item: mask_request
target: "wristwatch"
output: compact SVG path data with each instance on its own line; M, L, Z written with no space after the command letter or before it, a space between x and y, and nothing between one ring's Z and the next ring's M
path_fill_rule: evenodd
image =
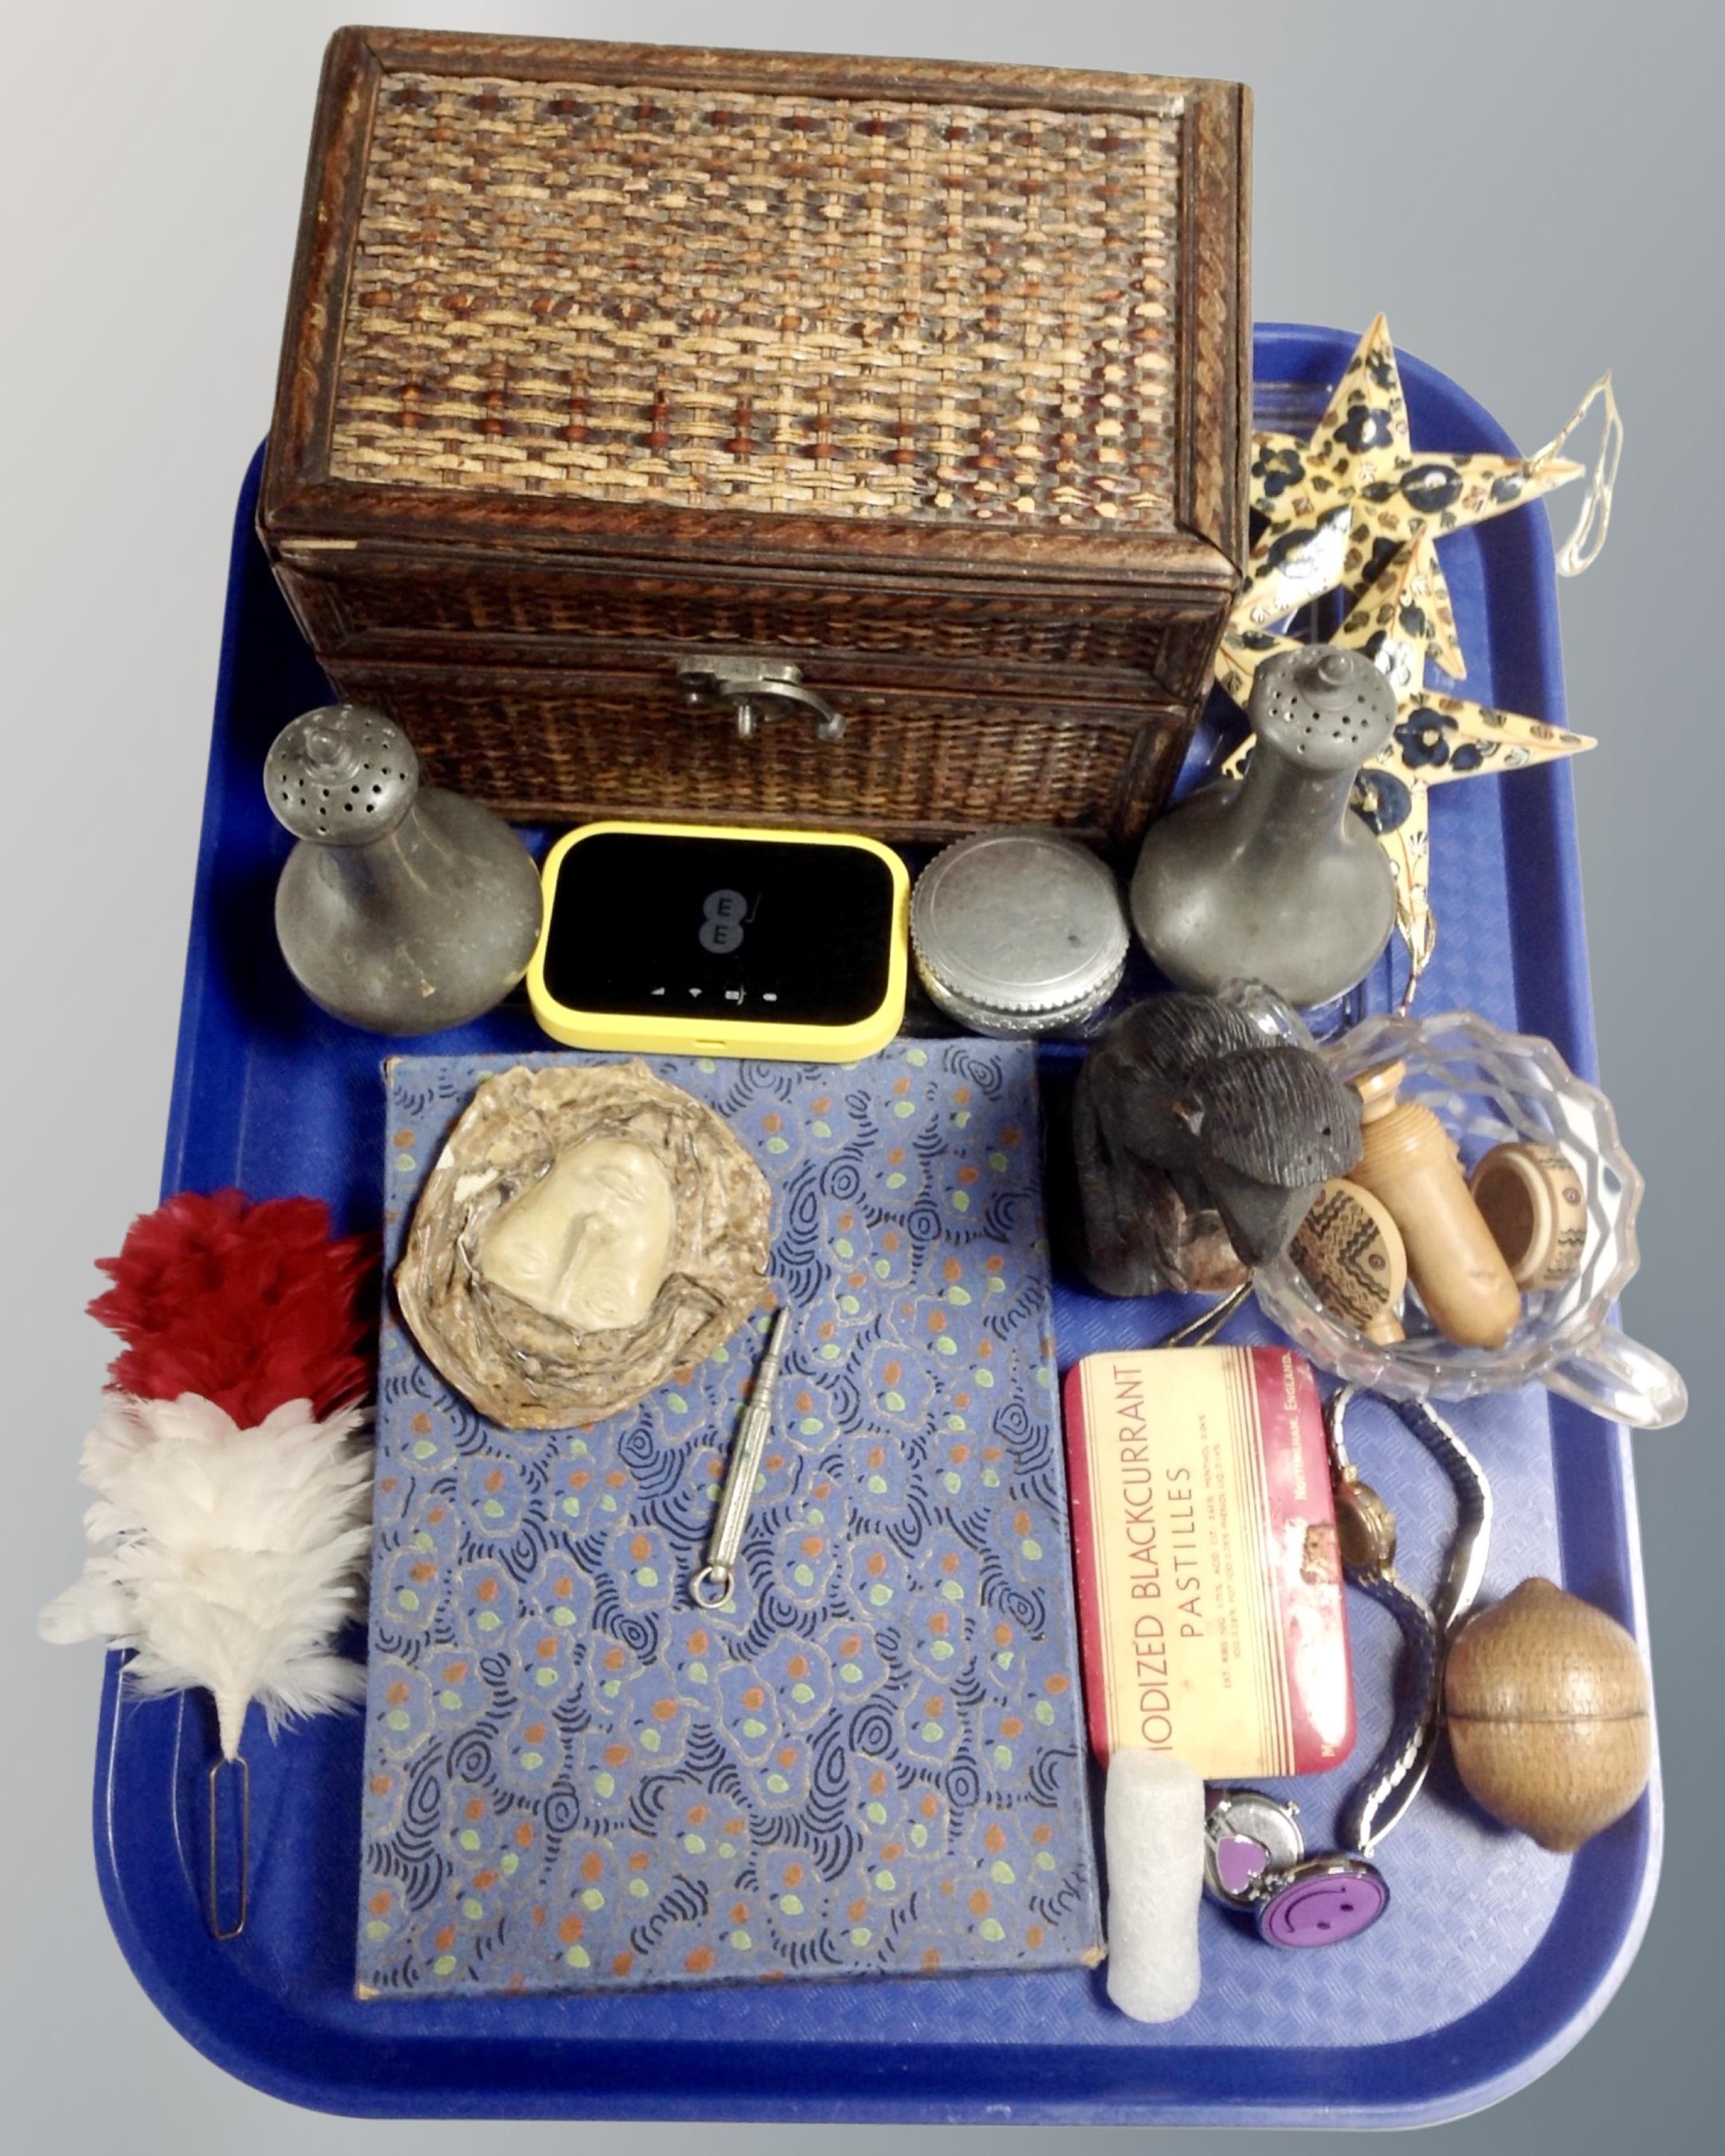
M1391 1611L1408 1645L1394 1723L1371 1770L1345 1801L1339 1817L1340 1849L1307 1856L1296 1803L1247 1788L1213 1789L1206 1822L1205 1887L1214 1900L1251 1914L1260 1938L1278 1947L1297 1949L1338 1943L1369 1928L1389 1907L1389 1891L1372 1853L1405 1813L1423 1784L1438 1737L1444 1658L1448 1639L1473 1606L1483 1576L1492 1514L1489 1486L1477 1460L1456 1434L1424 1402L1384 1401L1445 1469L1456 1492L1458 1517L1442 1582L1430 1604L1397 1573L1394 1513L1353 1466L1346 1450L1344 1422L1359 1389L1350 1383L1335 1393L1326 1409L1339 1546L1347 1580Z

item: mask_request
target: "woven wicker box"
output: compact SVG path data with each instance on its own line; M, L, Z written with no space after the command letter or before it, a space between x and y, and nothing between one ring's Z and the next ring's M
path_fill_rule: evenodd
M1029 819L1107 840L1134 836L1167 790L1189 733L1245 549L1249 374L1245 232L1248 93L1236 85L1064 71L345 29L331 44L321 95L259 521L282 586L336 688L400 718L435 777L523 818L651 813L854 826L910 839ZM677 664L709 655L791 663L845 724L827 739L792 704L742 739L727 707L689 706Z

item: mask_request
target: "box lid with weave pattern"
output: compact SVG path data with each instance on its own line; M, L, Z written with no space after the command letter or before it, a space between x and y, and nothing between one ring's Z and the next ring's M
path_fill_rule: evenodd
M886 726L895 690L1014 696L1052 719L1060 701L1153 713L1160 737L1190 721L1245 547L1248 365L1244 213L1248 95L1236 85L1016 67L684 49L369 29L338 32L326 64L259 520L286 592L328 669L396 711L428 666L476 669L506 720L510 674L526 668L621 680L672 653L728 645L803 657ZM1142 752L1108 783L1135 796L1063 818L1100 831L1141 819L1147 781ZM953 803L888 825L964 829Z

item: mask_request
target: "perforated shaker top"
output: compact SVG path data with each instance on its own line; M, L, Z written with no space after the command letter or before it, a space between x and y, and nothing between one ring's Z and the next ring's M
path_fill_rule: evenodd
M1275 655L1258 668L1249 711L1256 735L1314 773L1353 769L1382 750L1390 739L1397 716L1394 692L1388 680L1363 653L1338 646L1317 645Z
M372 843L396 828L408 814L418 788L418 759L405 732L382 713L367 707L346 704L317 708L296 717L278 735L265 761L264 783L270 805L280 822L296 837L335 845L356 846Z

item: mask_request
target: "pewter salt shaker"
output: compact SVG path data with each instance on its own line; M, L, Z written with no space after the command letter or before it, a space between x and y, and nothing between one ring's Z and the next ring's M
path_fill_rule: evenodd
M409 1036L457 1026L489 1009L523 978L538 937L542 904L538 870L515 833L495 813L452 793L419 786L418 760L405 733L380 711L342 704L314 710L295 719L277 737L266 760L264 782L271 810L299 841L282 870L275 903L277 935L290 970L311 998L334 1016L373 1032Z
M1275 655L1258 668L1249 709L1256 738L1245 778L1206 788L1149 829L1130 891L1132 922L1153 960L1179 986L1214 993L1232 978L1259 980L1297 1007L1309 1009L1338 997L1363 978L1383 952L1395 922L1395 885L1388 857L1348 801L1358 769L1389 741L1397 709L1391 685L1362 652L1318 645Z

